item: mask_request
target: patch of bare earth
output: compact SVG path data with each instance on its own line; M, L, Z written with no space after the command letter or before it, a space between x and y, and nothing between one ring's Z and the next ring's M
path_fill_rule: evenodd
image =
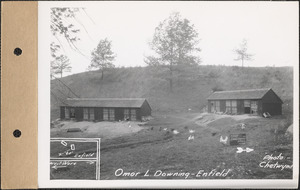
M52 138L56 137L79 138L102 138L103 140L108 139L114 138L130 134L135 133L141 130L143 128L138 125L143 124L140 122L129 122L125 121L117 122L93 122L83 121L79 122L73 121L64 121L60 122L55 126L51 129L51 136ZM75 132L73 132L74 130L75 128Z

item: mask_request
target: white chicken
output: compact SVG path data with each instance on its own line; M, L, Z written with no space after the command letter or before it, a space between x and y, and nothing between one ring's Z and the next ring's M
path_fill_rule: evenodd
M191 140L194 140L194 136L192 135L191 134L188 138L189 142Z
M228 136L227 136L223 139L222 135L221 137L220 135L220 143L224 144L225 145L226 145L228 140Z
M194 130L189 130L189 133L194 133L196 131Z
M240 147L237 147L237 152L235 153L240 153L244 152L244 151L248 153L254 151L254 149L250 148L248 148L248 147L244 149Z
M240 124L242 130L245 129L245 124L243 123Z

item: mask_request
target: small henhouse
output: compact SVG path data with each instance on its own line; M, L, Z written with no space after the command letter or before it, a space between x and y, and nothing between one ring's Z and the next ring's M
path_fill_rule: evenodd
M217 91L213 93L207 98L208 102L208 112L212 113L217 112L222 112L228 114L250 114L261 115L266 112L272 115L282 115L282 105L283 103L279 96L270 88L267 89L250 89L244 90L222 91Z
M122 120L131 121L140 121L149 116L151 116L151 108L149 104L146 99L142 98L68 98L63 106L60 107L60 119L74 119L78 121L84 120L95 121L118 121Z

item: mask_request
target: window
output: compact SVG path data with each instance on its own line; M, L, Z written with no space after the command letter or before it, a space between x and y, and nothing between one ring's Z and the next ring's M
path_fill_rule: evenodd
M226 100L226 113L231 113L231 101L230 100Z
M65 118L68 119L70 118L70 115L69 110L66 106L65 109Z
M231 113L233 114L237 114L237 101L236 100L232 100L231 103Z
M250 107L250 100L244 100L244 107Z
M90 121L91 120L95 120L94 112L94 108L90 108L89 111L90 116L89 114Z
M131 109L131 120L134 121L136 120L136 110L135 109Z
M124 120L126 120L130 119L130 114L129 116L130 112L129 114L129 109L124 109Z
M109 120L109 113L107 108L104 108L103 111L103 120L105 121Z
M115 110L112 108L110 108L109 111L109 119L110 121L114 121L115 119Z
M88 120L88 109L87 108L83 108L83 118L84 120Z

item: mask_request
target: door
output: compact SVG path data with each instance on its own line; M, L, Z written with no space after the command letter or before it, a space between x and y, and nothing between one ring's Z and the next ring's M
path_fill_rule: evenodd
M136 109L131 109L131 111L130 116L132 121L136 121Z
M69 119L70 117L70 112L68 108L66 106L65 109L65 119Z
M75 118L75 108L70 108L70 118Z
M88 120L88 108L83 108L83 118L84 120Z
M250 100L244 100L244 113L249 114L250 114Z
M251 114L257 114L257 110L258 106L257 105L257 101L252 101L251 99L251 103L250 107L251 111L250 110Z
M124 121L126 121L130 120L130 116L129 109L124 109Z
M95 120L94 108L89 108L89 119L91 120Z

